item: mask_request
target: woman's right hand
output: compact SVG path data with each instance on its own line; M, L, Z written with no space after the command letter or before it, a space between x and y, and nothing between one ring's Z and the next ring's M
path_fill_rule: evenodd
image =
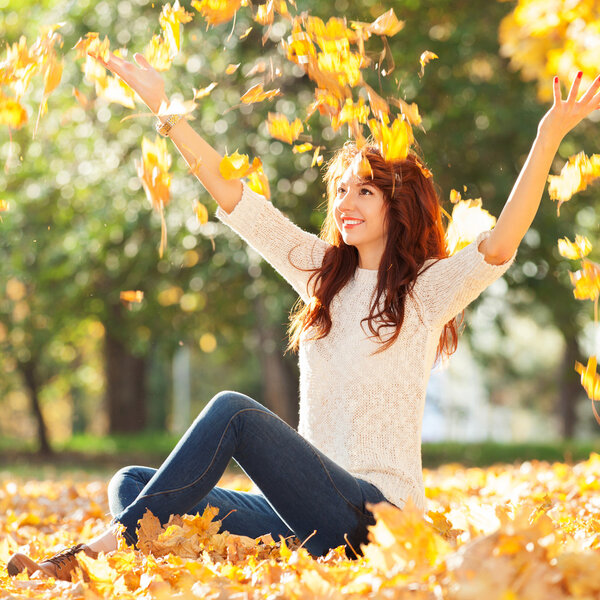
M134 90L153 113L157 114L162 103L164 102L168 103L168 98L165 93L165 86L163 78L155 68L150 65L143 55L139 53L134 53L134 58L138 66L110 52L108 62L98 56L88 53L93 58L123 80L126 84Z

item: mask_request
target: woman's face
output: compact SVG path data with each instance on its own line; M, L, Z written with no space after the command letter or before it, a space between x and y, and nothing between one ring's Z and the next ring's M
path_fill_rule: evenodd
M369 269L377 269L386 244L387 232L384 225L386 210L383 192L367 179L361 179L357 174L357 167L360 155L358 159L352 162L339 181L334 203L335 222L345 243L356 247L359 253L359 267Z

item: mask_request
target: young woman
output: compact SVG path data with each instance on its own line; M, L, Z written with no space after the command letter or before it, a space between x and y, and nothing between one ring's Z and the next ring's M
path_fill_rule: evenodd
M365 503L388 501L401 509L409 498L423 511L425 500L421 468L420 437L426 385L435 358L455 351L457 339L456 315L511 266L519 244L537 212L551 163L561 140L581 119L600 107L600 76L576 102L582 73L577 74L566 100L562 100L558 77L554 81L554 103L541 121L532 149L494 229L480 234L470 245L447 258L440 207L429 172L413 153L405 161L386 162L373 146L361 150L348 143L334 157L327 172L328 212L320 238L295 226L278 209L239 180L224 180L219 173L220 155L183 120L161 118L166 132L218 205L216 216L246 239L294 288L306 305L296 313L290 331L290 347L300 349L300 419L298 432L255 400L237 392L223 390L209 402L158 470L134 466L118 471L109 484L109 504L114 520L103 534L38 563L23 554L15 554L8 563L9 574L39 571L68 580L80 551L92 556L116 549L118 524L123 524L127 541L136 544L136 524L148 508L164 523L171 514L201 513L208 504L219 507L224 529L253 538L270 532L273 537L296 535L315 557L343 544L350 558L367 540L367 526L375 522ZM112 55L105 65L133 88L155 115L166 97L162 78L139 53L135 55L137 65ZM232 456L260 489L260 493L239 492L215 487Z

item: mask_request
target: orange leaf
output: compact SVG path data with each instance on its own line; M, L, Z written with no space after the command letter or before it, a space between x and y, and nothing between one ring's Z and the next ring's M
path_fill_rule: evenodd
M383 36L393 36L404 28L404 21L399 21L396 16L392 8L378 17L372 24L367 27L368 31L373 34Z
M4 212L8 210L9 208L9 206L8 201L4 200L5 199L0 199L0 212Z
M147 61L158 71L167 71L171 66L172 62L172 58L170 54L170 45L162 35L154 35L144 50L143 54Z
M206 207L201 203L195 200L194 207L194 211L198 220L198 224L202 225L208 222L208 211Z
M292 149L293 153L303 153L313 149L313 145L310 143L304 143L302 144L294 145Z
M184 8L179 5L179 0L175 0L172 9L169 3L164 5L159 18L159 23L164 35L169 48L169 55L171 59L180 51L181 45L181 24L187 23L192 20L192 14L188 13Z
M200 99L209 95L212 91L218 84L217 82L212 82L212 83L205 87L198 90L197 91L194 87L193 89L194 95L194 100L199 99Z
M0 91L0 124L6 125L12 129L19 129L26 123L28 118L27 113L20 103L13 99L5 96Z
M134 290L136 291L130 290L126 291L120 291L120 300L127 303L141 303L143 299L144 295L144 291Z
M85 58L87 54L97 57L105 61L109 60L110 50L110 43L107 36L101 41L97 32L88 32L84 37L80 38L73 48L77 50L76 58Z
M276 96L281 94L279 89L264 91L262 84L256 84L246 91L241 98L242 102L247 104L264 101L264 100L271 99Z
M277 113L269 113L267 127L271 136L287 143L292 144L297 139L304 128L299 118L296 118L291 124L285 115Z
M397 117L390 126L378 120L372 119L368 121L369 127L374 137L385 160L391 161L396 160L404 160L414 140L411 127L406 118L402 115L401 117Z
M425 65L431 60L439 58L436 54L430 51L425 51L421 54L420 58L420 62L421 66L420 76L423 76L424 72Z
M255 171L251 172L248 177L248 184L250 188L257 193L263 195L265 198L270 199L270 188L268 180L261 166L260 168Z
M229 64L226 68L225 73L228 75L230 75L234 73L239 67L241 63L236 63L238 64Z
M192 0L191 4L204 18L210 25L217 25L231 20L239 8L247 3L240 0Z
M245 177L257 170L262 166L262 164L259 158L255 158L250 166L248 155L241 155L236 151L231 155L227 155L220 161L219 169L222 176L226 179L237 179Z

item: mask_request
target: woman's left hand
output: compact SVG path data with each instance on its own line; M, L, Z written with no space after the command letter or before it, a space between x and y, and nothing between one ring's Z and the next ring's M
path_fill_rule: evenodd
M554 101L552 106L539 123L538 132L545 132L560 140L582 120L592 112L600 108L600 94L595 93L600 89L600 75L595 79L588 89L578 101L576 99L582 79L581 70L574 79L567 99L563 102L559 79L555 76L553 85Z

